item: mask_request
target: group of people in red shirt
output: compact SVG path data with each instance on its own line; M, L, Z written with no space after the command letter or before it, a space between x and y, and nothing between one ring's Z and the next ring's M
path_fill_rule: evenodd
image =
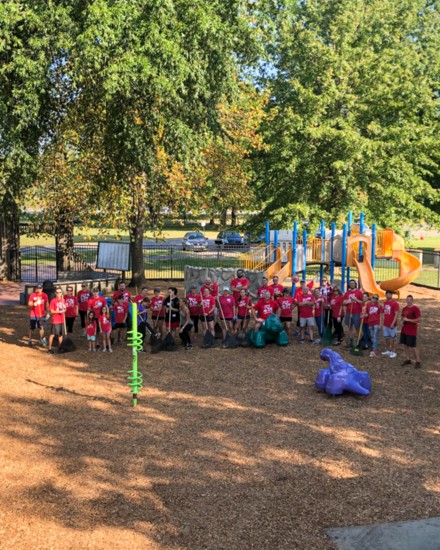
M157 339L169 331L175 336L179 335L186 350L192 349L191 331L197 339L200 323L215 337L215 321L220 323L223 333L243 334L248 331L250 320L254 319L254 330L258 331L266 319L272 314L278 315L288 335L292 332L293 312L296 307L298 314L296 335L302 345L307 338L312 344L319 344L326 326L330 324L335 339L332 345L340 345L345 337L344 326L347 333L347 347L361 341L365 349L370 349L370 356L377 356L381 330L386 347L382 354L394 359L397 355L396 349L399 305L388 290L385 301L382 305L377 294L370 296L358 289L356 281L350 279L347 291L343 295L337 286L331 286L325 276L318 287L313 289L314 283L301 280L293 296L290 288L284 288L275 275L270 285L266 276L255 293L250 292L250 282L240 268L229 286L223 286L220 293L218 283L207 277L199 290L196 285L192 285L185 297L179 300L176 287L169 287L166 297L162 295L160 288L155 288L151 299L147 287L142 288L141 293L132 298L124 283L120 283L112 298L110 308L96 286L91 293L86 283L75 297L72 287L68 287L64 297L60 288L56 289L55 296L50 303L40 284L29 298L30 320L29 344L32 344L33 331L39 329L40 344L47 345L49 353L53 353L52 346L55 335L61 344L64 335L72 332L75 319L79 314L81 321L82 333L87 339L90 351L96 351L98 334L102 334L102 351L112 352L112 332L116 333L115 342L122 342L130 313L130 301L138 304L138 326L144 342L147 330ZM413 360L418 369L421 365L417 342L417 329L421 314L412 297L408 296L401 314L402 325L400 339L405 351L404 365L411 365ZM44 336L46 321L51 315L52 324L48 344ZM292 285L298 284L298 276L292 275ZM147 320L149 310L151 314L151 325Z

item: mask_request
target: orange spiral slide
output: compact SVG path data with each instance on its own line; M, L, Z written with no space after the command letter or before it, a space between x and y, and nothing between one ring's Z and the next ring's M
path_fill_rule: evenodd
M356 267L359 275L360 285L364 291L370 294L377 293L380 297L384 297L386 290L396 292L416 279L421 270L421 263L419 259L413 255L405 251L403 238L392 232L392 241L391 258L400 263L400 273L398 277L383 281L377 284L374 271L369 260L371 256L371 236L357 235L348 238L347 243L347 266ZM361 263L356 259L358 246L359 242L363 244L363 260Z

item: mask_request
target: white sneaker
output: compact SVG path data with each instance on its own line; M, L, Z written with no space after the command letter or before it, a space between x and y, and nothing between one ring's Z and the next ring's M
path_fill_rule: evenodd
M397 353L393 352L390 352L389 355L390 358L395 358L397 357Z
M393 352L389 351L385 351L381 353L382 355L387 356L391 356L389 355Z

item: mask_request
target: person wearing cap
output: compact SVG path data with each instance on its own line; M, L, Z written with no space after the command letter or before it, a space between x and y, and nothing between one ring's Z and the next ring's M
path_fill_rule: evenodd
M231 281L231 291L236 302L240 296L240 292L242 289L249 290L250 280L245 277L243 269L238 269L236 274L236 278Z
M186 296L187 305L189 312L191 322L194 329L194 343L196 343L197 336L199 331L198 329L199 325L200 313L201 295L197 290L197 286L193 284L190 288L190 292Z
M224 286L222 290L222 295L218 297L219 308L220 316L222 326L223 338L226 338L226 331L233 332L233 323L236 319L236 305L234 297L230 294L230 290L229 286Z
M259 287L257 291L257 295L259 299L263 298L263 293L268 292L270 293L271 298L273 298L273 288L271 288L268 284L268 279L265 275L262 279L262 283Z
M88 307L88 299L92 296L88 287L87 283L81 283L81 289L77 294L78 306L81 324L81 328L83 329L82 336L86 337L86 319Z
M157 287L153 290L154 294L150 301L150 309L152 313L152 319L153 325L158 335L162 334L163 324L165 313L164 306L163 308L164 297L161 293L161 289Z
M49 313L49 302L47 294L43 292L43 288L41 284L38 284L34 292L29 297L28 303L29 311L29 320L30 324L29 335L29 345L32 345L33 333L35 329L39 329L40 344L46 347L47 343L44 333L46 324L46 317Z

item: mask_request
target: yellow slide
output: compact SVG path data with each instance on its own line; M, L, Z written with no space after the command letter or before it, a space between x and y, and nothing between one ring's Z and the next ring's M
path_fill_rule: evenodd
M381 282L379 286L377 285L374 271L369 260L371 247L371 237L363 235L357 235L348 238L347 245L347 266L354 266L358 270L360 285L365 292L378 294L380 297L384 297L386 291L398 292L401 288L409 284L416 279L421 270L421 263L418 258L406 252L404 248L404 242L402 238L393 233L392 250L392 259L400 263L400 275L398 277ZM357 243L363 243L363 262L356 261L356 252L358 248Z

